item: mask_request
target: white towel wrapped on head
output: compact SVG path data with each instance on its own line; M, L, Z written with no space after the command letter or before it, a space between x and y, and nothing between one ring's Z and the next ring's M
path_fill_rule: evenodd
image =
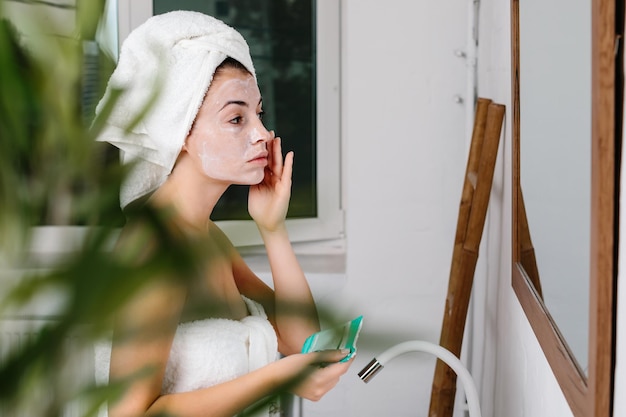
M247 42L238 32L218 19L194 11L175 11L152 17L132 32L124 42L121 50L118 64L109 81L104 97L97 106L96 113L100 113L114 89L124 89L98 140L109 142L121 149L124 163L133 163L133 168L122 185L120 203L122 207L152 192L162 184L170 173L188 134L217 67L228 57L235 59L245 66L252 75L256 77ZM150 101L157 88L158 96L141 122L128 131L129 125Z

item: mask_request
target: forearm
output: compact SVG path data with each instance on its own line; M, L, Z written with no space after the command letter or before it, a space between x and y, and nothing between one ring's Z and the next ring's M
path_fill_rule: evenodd
M231 417L235 415L254 404L261 399L271 395L279 386L274 377L266 368L245 375L234 380L211 387L183 393L179 393L160 396L149 409L147 415L155 415L161 413L165 413L182 417Z
M276 327L280 339L293 351L284 353L291 353L299 351L305 339L314 332L319 331L319 321L314 301L308 283L295 254L285 227L284 226L274 231L261 231L266 248L274 283Z
M261 368L229 381L210 387L188 392L162 395L153 403L146 414L148 417L162 413L182 417L232 417L270 397L286 391L304 375L298 375L304 371L300 368L283 359L269 364Z

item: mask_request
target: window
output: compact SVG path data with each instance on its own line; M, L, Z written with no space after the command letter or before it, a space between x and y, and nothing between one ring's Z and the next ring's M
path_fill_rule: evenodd
M287 223L292 241L328 240L340 237L343 229L343 217L340 206L339 168L340 152L339 129L339 2L307 0L242 0L237 2L220 0L118 0L118 34L120 44L128 33L152 15L180 9L195 10L215 16L239 30L249 43L261 91L264 97L265 122L268 129L274 129L283 140L283 149L295 151L295 159L292 196ZM247 214L247 187L231 187L215 209L214 218L238 247L261 243L256 227Z

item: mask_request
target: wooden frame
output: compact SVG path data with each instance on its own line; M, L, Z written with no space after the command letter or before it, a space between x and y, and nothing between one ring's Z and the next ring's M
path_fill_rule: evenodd
M528 275L520 263L520 226L518 222L521 208L520 175L520 145L519 0L511 0L512 56L513 176L513 250L512 285L571 409L575 417L610 417L612 408L612 392L614 361L614 337L613 330L615 315L614 289L616 280L615 268L616 252L616 186L615 142L622 134L617 130L621 123L616 117L616 108L621 108L616 99L622 93L616 94L621 85L617 78L616 67L623 64L618 59L616 22L617 12L623 13L622 0L592 0L592 66L591 205L589 359L588 376L582 372L540 296L531 283Z

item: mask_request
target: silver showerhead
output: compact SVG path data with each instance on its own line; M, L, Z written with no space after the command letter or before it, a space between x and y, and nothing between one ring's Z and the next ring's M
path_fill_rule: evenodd
M373 358L357 375L366 383L384 367L376 358Z

